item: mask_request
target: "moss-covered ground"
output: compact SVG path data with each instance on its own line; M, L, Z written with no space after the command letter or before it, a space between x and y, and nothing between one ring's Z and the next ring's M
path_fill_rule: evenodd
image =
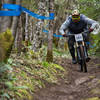
M41 51L37 52L39 53L34 53L33 51L29 49L30 50L26 53L24 53L22 52L20 56L14 51L13 50L6 64L5 63L1 63L0 66L0 73L1 77L0 82L0 100L33 100L33 96L34 92L35 92L42 88L45 88L45 85L48 84L57 84L59 82L59 78L63 78L66 73L67 75L67 73L63 67L57 64L53 63L49 63L44 60L45 56L41 58L40 56L42 56L45 51L41 53Z

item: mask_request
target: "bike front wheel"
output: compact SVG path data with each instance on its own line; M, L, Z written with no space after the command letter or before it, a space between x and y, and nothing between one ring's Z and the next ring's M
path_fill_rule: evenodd
M81 65L81 70L85 72L87 72L87 68L85 56L84 46L80 46L80 50L81 60L80 67Z

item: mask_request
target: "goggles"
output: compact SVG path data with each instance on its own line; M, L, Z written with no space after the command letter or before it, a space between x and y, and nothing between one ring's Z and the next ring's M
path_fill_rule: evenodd
M80 15L72 15L72 20L75 21L80 21Z

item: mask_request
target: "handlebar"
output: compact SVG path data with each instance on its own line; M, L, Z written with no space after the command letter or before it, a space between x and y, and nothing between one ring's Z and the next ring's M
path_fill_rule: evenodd
M68 35L66 34L64 35L63 36L63 37L74 36L77 34L69 34ZM78 34L83 34L89 32L89 30L79 33Z

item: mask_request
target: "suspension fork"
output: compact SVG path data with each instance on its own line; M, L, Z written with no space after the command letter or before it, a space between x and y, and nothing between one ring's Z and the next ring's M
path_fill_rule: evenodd
M84 50L85 58L87 58L88 57L87 52L86 45L84 41L82 41L82 45Z
M78 62L81 61L82 58L81 58L79 45L77 41L76 43L76 47L77 55Z
M78 42L76 42L76 46L78 59L80 62L82 60L80 52L80 50ZM80 46L83 46L85 58L87 58L87 53L86 46L84 42L85 41L82 41L82 45Z

